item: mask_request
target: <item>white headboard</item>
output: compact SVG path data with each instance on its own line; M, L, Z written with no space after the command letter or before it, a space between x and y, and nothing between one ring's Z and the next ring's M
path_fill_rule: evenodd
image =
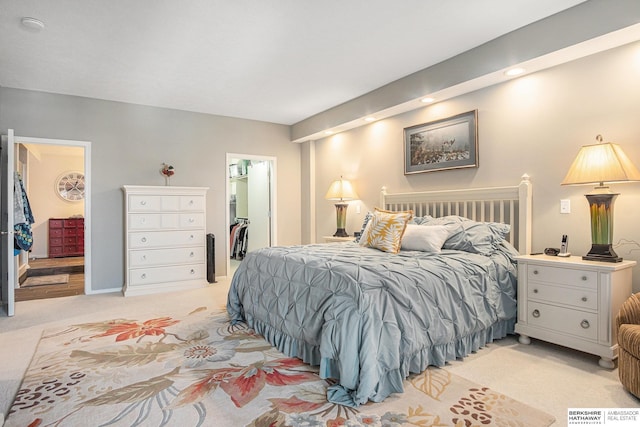
M528 175L524 174L519 185L510 187L501 187L402 193L387 193L386 187L382 187L380 204L384 209L396 211L413 209L415 216L430 215L434 217L440 217L450 215L457 215L479 221L507 223L511 225L511 231L508 237L509 242L522 254L531 254L531 238L532 184Z

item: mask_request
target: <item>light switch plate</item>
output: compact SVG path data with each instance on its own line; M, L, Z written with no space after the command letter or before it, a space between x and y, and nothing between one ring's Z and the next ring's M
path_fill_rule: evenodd
M568 199L561 199L560 202L560 213L563 214L569 214L571 211L571 207L570 200Z

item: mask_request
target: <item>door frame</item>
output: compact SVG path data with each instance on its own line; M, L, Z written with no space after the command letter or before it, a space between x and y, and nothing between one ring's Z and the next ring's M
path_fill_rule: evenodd
M1 181L3 187L1 192L3 197L1 213L2 215L0 231L2 231L2 241L3 249L6 253L2 258L0 270L2 276L0 280L2 288L1 293L2 306L8 316L14 316L15 308L15 296L16 270L14 254L14 219L13 212L15 187L14 180L15 165L14 140L14 133L13 129L9 129L7 135L1 135L1 147L2 147L0 160L2 173ZM6 170L2 169L6 166Z
M230 276L231 266L229 240L230 242L230 210L229 206L230 196L230 181L229 166L233 158L237 159L261 161L269 161L271 166L270 189L270 198L269 202L270 206L270 238L271 246L277 246L277 178L277 158L273 156L245 154L231 153L227 153L225 160L226 162L224 167L225 175L225 239L226 269L226 276Z
M92 294L91 279L91 240L91 202L92 198L91 189L91 141L70 140L30 137L14 136L14 146L21 143L32 144L67 146L79 147L84 148L84 164L85 186L84 213L84 291L86 295Z

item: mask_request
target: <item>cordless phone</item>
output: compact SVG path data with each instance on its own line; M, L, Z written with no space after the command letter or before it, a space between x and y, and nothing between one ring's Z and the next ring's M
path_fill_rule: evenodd
M560 251L557 255L563 257L568 257L571 255L568 251L568 236L563 234L562 238Z

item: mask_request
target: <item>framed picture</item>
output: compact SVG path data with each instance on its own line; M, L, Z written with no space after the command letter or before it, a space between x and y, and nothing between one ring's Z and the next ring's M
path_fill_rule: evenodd
M478 167L477 114L477 109L451 117L423 124L410 127L404 129L404 143L405 175L417 173L437 171L461 168Z

